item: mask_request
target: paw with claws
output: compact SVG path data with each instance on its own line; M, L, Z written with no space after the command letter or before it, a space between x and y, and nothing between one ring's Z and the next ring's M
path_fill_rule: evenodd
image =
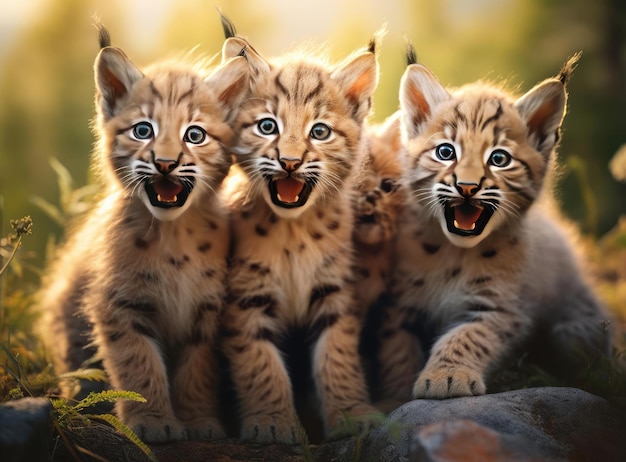
M413 388L413 398L442 399L456 397L481 395L485 394L486 390L482 374L475 370L464 366L459 367L445 368L426 368L420 374Z
M187 432L181 423L174 418L169 418L161 416L131 415L123 419L124 423L132 429L143 442L156 444L187 439Z
M192 421L185 421L184 423L187 433L188 440L201 441L212 441L226 438L226 435L220 422L215 418L207 418L205 419L196 419Z
M276 443L292 445L301 443L299 423L295 416L271 415L257 415L245 418L242 427L241 440L260 443Z

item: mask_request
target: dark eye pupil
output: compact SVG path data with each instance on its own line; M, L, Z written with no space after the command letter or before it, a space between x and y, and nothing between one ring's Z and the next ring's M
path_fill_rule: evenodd
M269 119L264 119L259 122L258 126L261 133L266 134L272 134L275 132L276 126L275 122L273 120Z
M507 165L510 161L510 157L507 153L499 151L497 151L491 154L491 163L496 166L499 167L503 167Z
M392 191L394 185L392 181L388 179L383 179L385 180L382 180L380 187L382 191L386 192L387 193Z
M203 142L206 136L204 130L198 127L190 127L186 133L185 141L187 141L196 144Z
M317 124L312 127L311 131L311 135L314 139L323 140L329 137L330 135L330 128L327 126L323 124Z
M136 138L141 139L146 139L151 137L152 135L152 128L149 124L145 123L140 123L136 125L135 125L133 129L133 133Z
M447 144L443 144L436 147L436 154L438 158L445 161L454 159L455 157L455 151L453 147L451 145Z

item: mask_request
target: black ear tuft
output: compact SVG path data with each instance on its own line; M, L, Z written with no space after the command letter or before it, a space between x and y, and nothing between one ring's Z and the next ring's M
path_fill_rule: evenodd
M582 51L579 51L570 57L567 61L562 67L557 77L557 79L561 81L561 83L565 86L568 82L573 72L576 68L579 61L582 55Z
M415 49L411 43L410 41L406 40L406 47L405 54L407 65L408 66L409 66L413 64L418 64L417 54L416 53Z
M98 37L100 49L111 46L111 39L110 34L100 20L100 18L95 15L92 18L94 22L94 25L98 31Z
M107 29L100 25L99 30L99 44L101 49L107 47L111 46L111 40L110 35Z
M376 37L372 37L374 38L371 38L368 44L367 50L371 53L376 55L377 41Z
M223 27L224 35L226 39L237 36L236 28L235 27L233 23L224 15L222 11L218 8L218 13L219 11L222 27Z

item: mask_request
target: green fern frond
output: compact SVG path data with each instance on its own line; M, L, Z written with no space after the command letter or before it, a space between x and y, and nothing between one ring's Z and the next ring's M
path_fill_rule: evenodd
M81 380L104 382L108 380L106 373L102 369L94 368L88 368L86 369L79 369L72 371L60 374L58 378L60 382L66 381Z
M106 390L98 392L92 392L86 397L73 406L74 411L79 412L86 408L102 402L114 402L122 399L127 400L145 403L146 399L140 394L135 392L129 391Z
M158 462L158 460L147 445L133 432L131 428L126 425L116 417L110 414L89 414L84 416L84 417L95 420L101 420L108 423L114 428L125 436L132 442L153 462ZM129 391L124 393L130 393Z

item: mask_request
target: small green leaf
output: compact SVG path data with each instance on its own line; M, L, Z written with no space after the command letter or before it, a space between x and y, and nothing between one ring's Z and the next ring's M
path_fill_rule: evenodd
M108 423L125 436L132 442L153 462L158 462L158 460L147 445L133 432L131 428L126 425L116 417L110 414L90 414L84 416L94 420L101 420Z

